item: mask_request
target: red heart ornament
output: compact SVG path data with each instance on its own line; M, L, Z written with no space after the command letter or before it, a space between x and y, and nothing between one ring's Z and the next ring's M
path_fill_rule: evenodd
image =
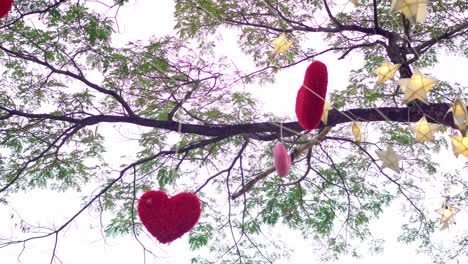
M137 210L141 221L148 231L161 243L168 243L173 241L192 229L198 221L201 214L201 202L195 194L186 192L180 193L172 197L168 197L167 194L162 191L151 190L144 193L141 197L138 204Z
M284 177L288 174L291 163L291 158L288 153L285 147L280 143L275 146L273 150L274 162L275 168L280 177Z
M0 18L3 18L8 12L11 8L12 6L13 0L0 0Z
M301 127L308 130L312 130L318 127L320 123L324 107L326 92L327 92L328 76L326 65L319 61L314 61L309 66L306 71L303 84L299 90L297 96L295 109L298 120Z

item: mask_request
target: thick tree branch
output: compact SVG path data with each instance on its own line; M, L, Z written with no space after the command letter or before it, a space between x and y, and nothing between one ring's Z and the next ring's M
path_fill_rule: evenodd
M428 105L416 105L409 107L388 107L361 109L352 109L344 111L332 110L329 113L327 126L333 126L354 121L369 122L390 121L407 123L416 122L424 115L429 117L427 121L455 128L451 113L447 113L450 107L449 103L435 103ZM282 126L284 129L283 133L285 137L292 136L304 131L297 122L274 123L272 122L260 122L260 123L221 125L212 124L204 125L183 123L180 132L185 133L207 136L232 136L244 134L252 134L251 137L261 140L271 140L279 138L279 134ZM5 108L0 106L0 109L6 111L8 116L18 116L33 119L47 119L78 124L85 126L90 126L102 123L123 123L134 124L140 126L163 129L177 132L179 128L179 122L171 121L155 120L137 116L129 116L97 115L80 119L67 116L59 116L48 114L31 114ZM272 133L265 135L259 135L263 133ZM323 124L318 128L324 128Z

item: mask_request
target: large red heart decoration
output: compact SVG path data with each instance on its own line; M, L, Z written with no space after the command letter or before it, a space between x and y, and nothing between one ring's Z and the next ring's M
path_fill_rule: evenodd
M137 210L141 221L148 231L161 243L168 243L173 241L192 229L198 221L201 214L201 202L195 194L186 192L180 193L172 197L168 197L166 193L162 191L151 190L144 193L141 197L138 204Z
M327 92L328 76L326 65L319 61L314 61L309 66L306 71L303 84L299 90L297 96L295 109L298 120L301 127L308 130L312 130L318 127L320 123L324 107L326 92Z
M11 8L12 6L13 0L0 0L0 18L3 18L8 12Z
M285 147L280 143L275 146L273 150L274 162L275 168L280 177L284 177L288 174L291 163L291 158L288 153Z

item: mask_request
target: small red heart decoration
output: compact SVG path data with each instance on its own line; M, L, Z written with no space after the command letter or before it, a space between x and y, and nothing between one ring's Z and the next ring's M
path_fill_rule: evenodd
M168 197L166 193L162 191L151 190L144 193L141 197L138 204L137 210L141 221L148 231L161 243L168 243L173 241L192 229L198 221L201 214L201 202L195 194L187 192L180 193L172 197Z
M8 12L11 8L12 6L13 0L0 0L0 18L3 18Z
M288 153L285 147L280 143L275 146L273 150L274 162L275 168L281 178L288 174L291 163L291 158Z
M298 120L301 127L308 130L312 130L318 127L320 123L325 103L324 99L327 91L328 77L327 69L326 65L319 61L314 61L309 66L306 71L303 84L298 92L296 100L296 109L295 109Z

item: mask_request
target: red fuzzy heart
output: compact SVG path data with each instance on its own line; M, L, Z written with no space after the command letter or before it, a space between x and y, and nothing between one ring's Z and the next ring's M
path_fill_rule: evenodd
M328 79L327 66L321 62L315 61L309 65L306 71L303 85L301 87L298 92L296 100L296 109L295 109L298 120L301 127L308 130L312 130L318 127L320 123L324 107L324 99L326 95Z
M288 153L285 147L280 143L275 146L273 150L274 162L275 168L281 178L288 174L291 163L291 158Z
M11 8L12 6L13 0L0 0L0 18L3 18L8 12Z
M160 191L151 190L144 193L139 200L137 211L141 221L148 231L161 243L168 243L173 241L192 229L198 221L201 214L201 202L195 194L186 192L180 193L170 198L164 192Z

